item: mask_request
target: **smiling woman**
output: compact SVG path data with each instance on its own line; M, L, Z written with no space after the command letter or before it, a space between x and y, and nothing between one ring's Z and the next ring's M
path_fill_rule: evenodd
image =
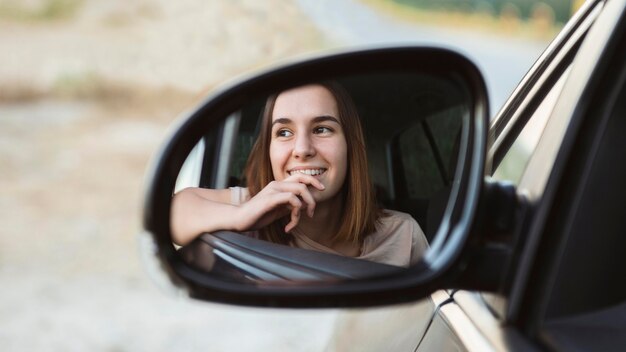
M175 195L172 207L172 228L174 242L185 245L202 233L223 230L246 232L251 236L272 242L310 250L342 255L406 268L420 259L428 246L423 232L417 222L408 213L379 209L369 175L364 136L356 107L345 90L336 82L324 82L292 88L269 97L264 109L260 134L250 153L246 170L247 188L235 187L220 190L197 188L187 188Z

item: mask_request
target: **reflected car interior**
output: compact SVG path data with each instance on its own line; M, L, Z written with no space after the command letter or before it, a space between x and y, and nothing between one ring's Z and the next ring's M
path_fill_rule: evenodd
M468 108L466 92L452 80L443 80L435 76L403 72L399 73L371 74L336 79L348 92L357 106L365 134L370 174L374 184L377 200L381 208L397 210L410 214L416 219L430 243L438 229L447 203L456 168L463 117ZM372 277L400 270L391 266L269 243L234 233L221 232L216 234L205 234L180 251L185 262L227 280L250 283L264 281L332 281ZM224 122L221 128L211 130L202 138L203 148L198 186L208 188L216 188L216 170L223 169L226 161L228 172L226 186L246 186L242 178L249 153L259 131L265 98L248 103L236 115L236 129L229 141ZM231 143L229 157L224 156L224 143Z

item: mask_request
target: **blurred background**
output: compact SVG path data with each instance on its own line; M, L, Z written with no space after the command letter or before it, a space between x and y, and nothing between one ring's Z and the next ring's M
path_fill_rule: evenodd
M141 228L141 208L144 172L151 156L166 137L168 127L185 111L193 108L213 88L241 74L268 67L288 59L325 50L394 43L405 44L444 45L463 52L477 62L487 79L493 116L526 71L578 6L581 1L471 0L239 0L235 1L167 0L0 0L0 243L0 345L3 351L213 351L264 350L324 351L338 324L346 324L341 310L278 310L243 308L195 302L163 292L146 275L138 256L137 235ZM376 309L349 313L381 312Z

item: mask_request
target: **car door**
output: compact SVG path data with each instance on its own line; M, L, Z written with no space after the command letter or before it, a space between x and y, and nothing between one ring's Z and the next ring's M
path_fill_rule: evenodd
M358 350L373 351L392 346L392 350L416 350L421 351L444 350L484 350L491 345L474 323L477 318L493 328L499 325L504 314L505 300L502 296L484 293L460 291L438 291L426 300L403 306L345 313L340 317L328 349L332 351L359 346ZM603 2L595 1L582 8L577 16L573 18L566 29L558 36L532 68L492 123L490 130L494 139L490 153L494 167L493 178L518 184L549 117L569 73L571 63L585 35L601 9ZM389 328L384 329L373 328L382 319ZM424 309L430 304L430 309Z
M518 194L528 205L524 219L516 225L519 236L518 243L509 243L513 265L509 270L500 294L486 294L464 291L453 292L451 300L437 310L437 314L418 350L531 350L540 348L594 350L618 350L625 345L624 330L626 315L624 274L626 251L622 234L625 227L623 211L616 211L624 198L624 165L614 163L622 158L625 148L622 136L624 131L625 71L624 1L610 1L606 3L589 3L583 11L584 17L578 18L580 37L587 36L583 43L573 35L569 40L574 53L561 53L562 61L545 63L547 67L562 67L552 72L548 68L541 76L557 73L556 79L544 79L542 89L548 89L547 94L522 96L519 110L513 112L502 127L492 150L495 179L511 182L516 185ZM524 101L541 98L535 109L524 110ZM595 22L588 36L584 22ZM506 131L521 131L512 138Z

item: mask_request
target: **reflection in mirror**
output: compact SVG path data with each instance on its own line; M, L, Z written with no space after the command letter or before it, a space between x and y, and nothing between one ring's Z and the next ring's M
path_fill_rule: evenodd
M448 202L459 154L462 127L469 122L469 99L464 89L449 77L419 74L387 73L345 77L291 88L252 101L224 119L218 127L205 133L188 157L179 173L172 203L171 219L173 239L184 261L225 280L256 283L279 282L334 281L384 275L419 263L438 229Z

